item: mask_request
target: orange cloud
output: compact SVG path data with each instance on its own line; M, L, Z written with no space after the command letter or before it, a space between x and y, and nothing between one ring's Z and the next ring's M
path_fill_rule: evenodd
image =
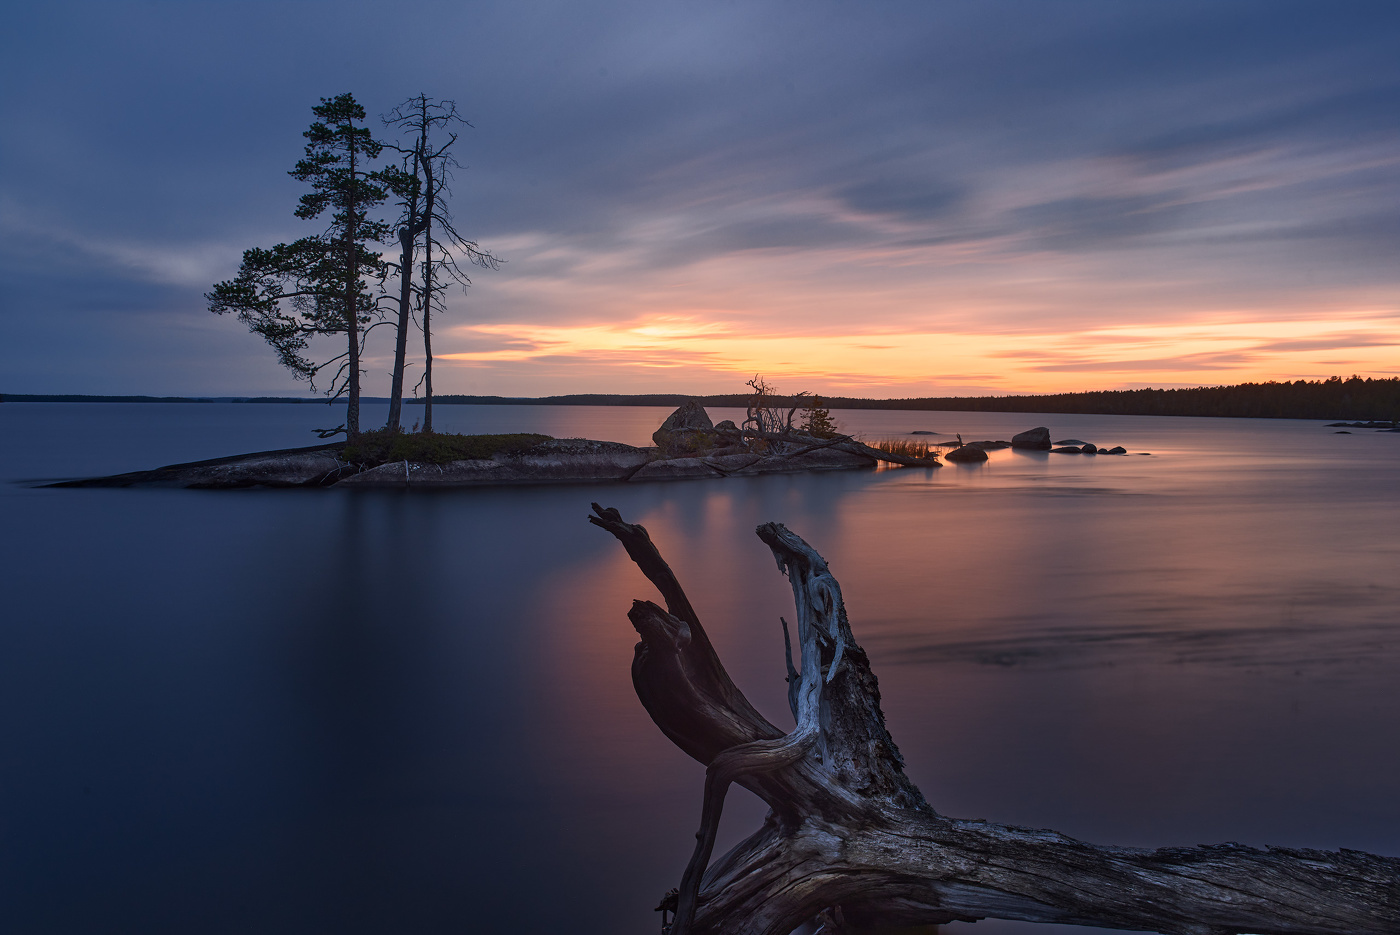
M1056 392L1142 384L1195 384L1324 377L1338 372L1337 352L1346 352L1346 371L1380 376L1393 370L1400 341L1400 319L1384 313L1356 312L1323 320L1230 321L1108 327L1066 333L876 330L810 334L775 333L738 322L675 314L644 316L626 322L573 324L500 323L461 327L451 331L450 342L465 349L445 353L443 359L522 379L533 373L539 393L579 391L578 377L591 373L592 383L617 392L670 389L686 392L736 391L745 376L759 372L791 389L805 388L833 394L932 395L948 392ZM573 385L554 386L550 376L566 374Z

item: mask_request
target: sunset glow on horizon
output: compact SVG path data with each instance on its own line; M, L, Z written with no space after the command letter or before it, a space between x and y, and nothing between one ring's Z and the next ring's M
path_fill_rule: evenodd
M1112 327L1070 333L1018 333L1002 335L873 331L841 335L793 335L747 332L729 323L664 316L634 322L591 325L484 325L453 328L449 343L483 344L490 349L446 353L438 359L504 375L519 367L561 364L603 371L625 369L632 392L737 393L748 375L761 374L790 390L807 389L832 395L883 396L1049 393L1156 386L1211 385L1298 379L1323 379L1333 375L1394 376L1400 326L1384 313L1348 318ZM568 385L601 382L579 378Z

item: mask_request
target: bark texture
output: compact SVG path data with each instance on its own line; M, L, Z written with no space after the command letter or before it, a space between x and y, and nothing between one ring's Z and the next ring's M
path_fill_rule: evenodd
M616 510L595 506L589 521L614 534L666 603L636 601L628 615L639 636L631 672L636 693L653 720L678 747L706 766L701 829L675 901L672 935L784 935L818 915L848 930L874 926L934 924L994 918L1152 931L1179 935L1393 935L1400 932L1400 860L1358 852L1214 846L1149 850L1092 845L1049 831L954 819L938 814L905 775L900 755L884 723L877 680L851 631L837 582L819 553L781 524L767 523L756 530L793 588L795 616L797 663L788 644L789 702L797 725L787 733L766 720L731 682L680 584L642 526L625 522ZM770 814L757 832L712 864L711 851L726 791L733 782L748 788L770 805Z

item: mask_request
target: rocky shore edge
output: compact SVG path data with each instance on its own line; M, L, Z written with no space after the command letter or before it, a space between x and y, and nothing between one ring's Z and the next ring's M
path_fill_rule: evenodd
M53 483L48 487L171 487L195 489L221 489L255 487L358 488L448 487L506 485L655 481L873 468L877 459L829 447L792 455L729 454L672 458L661 457L657 449L586 439L550 439L522 453L502 453L487 459L456 460L445 464L403 461L367 466L344 461L339 454L345 443L270 451L162 467L153 470Z

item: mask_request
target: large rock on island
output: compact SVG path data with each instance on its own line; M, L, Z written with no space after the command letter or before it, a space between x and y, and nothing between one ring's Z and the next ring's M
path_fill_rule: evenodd
M672 413L653 434L653 440L663 456L671 458L691 456L714 447L718 440L715 427L705 410L698 402L692 400L684 404Z
M1011 447L1020 449L1041 450L1049 451L1052 446L1050 432L1047 427L1037 427L1014 435L1011 441Z

